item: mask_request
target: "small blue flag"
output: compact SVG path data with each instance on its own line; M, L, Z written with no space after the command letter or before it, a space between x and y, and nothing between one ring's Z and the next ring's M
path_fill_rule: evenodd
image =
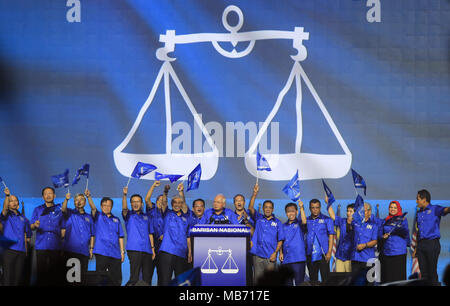
M72 183L72 186L78 183L81 178L82 174L84 177L85 175L88 180L89 176L89 168L90 168L89 164L86 164L77 170L77 171L74 179Z
M198 267L193 269L192 269L181 274L175 277L169 284L169 286L201 286L201 277L200 268Z
M315 232L314 233L313 248L311 256L311 261L313 262L318 261L322 259L322 249L320 245L320 243L317 236Z
M391 219L389 224L388 225L396 227L401 227L404 220L408 212L406 212L399 216L395 216L392 218Z
M327 210L335 201L335 200L334 196L329 188L325 183L323 179L322 180L323 186L328 199Z
M300 182L298 178L298 171L297 169L296 173L287 185L284 186L283 191L291 200L295 202L296 201L300 198Z
M363 188L364 190L364 195L366 195L366 184L364 180L355 170L351 169L352 170L352 174L355 188Z
M353 219L357 224L362 224L365 219L364 201L362 197L359 195L357 195L355 202L354 210Z
M198 189L200 183L201 177L201 172L202 172L201 168L201 164L198 164L194 170L189 174L188 178L188 182L187 191L191 190Z
M155 180L161 180L167 178L169 179L171 183L175 182L176 181L182 177L184 175L174 175L162 174L158 172L155 172Z
M55 188L64 187L68 187L69 185L69 169L66 169L64 173L52 176L51 175L51 179Z
M271 171L271 169L266 159L257 151L257 170L260 171Z
M131 175L131 177L139 179L141 177L151 172L157 168L157 167L151 164L141 163L143 162L138 162L135 167Z

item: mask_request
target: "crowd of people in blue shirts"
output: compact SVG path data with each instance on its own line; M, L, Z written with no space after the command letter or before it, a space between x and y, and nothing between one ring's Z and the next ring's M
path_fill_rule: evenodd
M212 208L207 209L203 199L195 199L190 209L185 200L183 183L178 185L176 194L169 199L170 185L166 185L154 204L151 199L155 189L161 186L161 181L155 181L144 198L138 194L128 195L128 187L123 188L122 207L123 226L121 220L112 214L113 200L108 197L101 198L99 210L95 205L89 190L75 196L73 200L74 208L67 207L72 195L67 193L62 204L55 204L56 195L53 187L45 187L42 191L43 204L35 208L29 221L19 210L19 198L10 193L7 187L4 191L5 197L0 220L0 229L4 237L15 242L2 253L3 285L27 285L23 278L26 258L30 256L30 241L34 230L35 234L36 274L36 285L60 285L66 283L67 263L69 259L78 259L81 265L81 285L85 284L89 260L95 257L97 272L107 272L113 285L121 286L122 280L122 264L127 254L130 265L130 278L126 285L133 285L141 281L151 286L155 269L157 274L157 284L161 286L169 285L173 277L193 268L192 245L189 229L196 224L241 224L249 227L251 232L249 244L247 280L255 286L266 272L275 270L279 262L292 272L292 277L286 285L302 285L307 274L311 282L319 282L326 283L330 272L330 260L334 254L336 262L336 272L351 272L366 268L378 258L381 263L381 282L387 283L406 279L406 256L410 241L410 232L407 219L398 224L398 217L403 214L399 201L392 201L389 205L389 215L383 220L373 215L371 205L364 202L364 219L363 223L353 220L354 204L348 204L346 218L337 216L330 205L328 209L328 216L322 213L322 204L317 198L309 201L310 215L306 216L303 201L286 204L285 210L287 221L283 223L274 214L274 203L269 200L263 202L262 211L256 210L254 206L260 185L255 184L248 206L242 193L233 197L234 210L226 207L226 197L220 193L213 199ZM438 284L437 265L440 252L440 218L449 213L450 208L431 204L431 195L426 189L417 192L417 244L413 256L418 258L422 278L429 280L431 284ZM332 253L334 237L338 231L339 237L335 254ZM90 214L85 209L86 203L90 206Z

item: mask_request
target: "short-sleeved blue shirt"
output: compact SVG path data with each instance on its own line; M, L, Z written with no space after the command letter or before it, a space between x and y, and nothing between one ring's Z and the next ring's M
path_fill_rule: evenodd
M124 237L124 234L120 219L111 214L109 217L102 212L97 210L95 215L93 218L95 226L95 244L94 248L93 253L118 259L121 259L121 252L120 248L119 239Z
M0 221L3 226L3 235L7 238L11 240L16 241L16 243L9 247L9 249L22 252L26 252L25 241L25 235L29 236L30 226L29 222L26 217L18 212L17 215L12 211L8 210L6 216L0 213Z
M168 210L164 219L163 239L159 250L164 252L184 258L187 258L188 248L187 243L187 239L189 235L190 221L189 215L182 213L179 215L172 210Z
M287 264L292 263L306 261L306 251L304 237L304 233L301 222L299 222L297 218L291 223L287 222L283 224L283 230L285 235L285 239L283 243L283 253L284 259L283 264Z
M65 228L65 233L64 244L63 249L66 251L84 255L89 257L89 246L91 237L94 236L94 222L91 215L87 213L81 213L76 209L67 209L66 213L63 214L63 228Z
M352 254L355 247L354 246L352 232L347 232L347 219L336 216L334 224L339 228L340 232L339 239L336 251L335 257L343 261L351 260Z
M47 208L46 204L42 204L34 209L30 223L32 224L39 220L41 225L36 229L36 233L35 250L61 250L62 246L61 235L61 230L63 221L63 217L61 209L61 204L57 204Z
M153 232L155 251L157 252L159 249L161 244L161 240L159 240L160 236L163 235L164 225L164 218L166 214L169 209L167 207L164 212L160 209L155 206L146 212L147 216L150 216Z
M252 247L250 251L251 254L258 256L262 258L269 258L275 252L278 242L285 240L285 234L283 229L283 225L281 221L272 215L273 217L269 219L265 217L259 217L256 221L255 230L252 239Z
M142 212L137 212L132 210L128 210L126 215L123 216L125 223L127 234L127 240L126 249L130 251L138 251L147 253L152 254L150 239L150 234L153 234L153 230L151 222L150 217Z
M354 233L354 248L352 256L352 261L364 262L368 262L370 258L375 258L375 247L365 248L361 251L358 251L356 248L358 244L364 244L374 240L377 240L378 236L378 227L375 221L369 220L361 224L355 223L353 220L352 224Z
M439 206L441 205L436 205L428 204L426 208L419 209L417 213L418 241L424 239L429 240L436 239L440 238L440 228L439 230L440 225L441 217L445 215L445 207Z
M311 255L313 251L314 236L316 235L319 242L321 249L321 253L322 251L325 255L328 251L329 243L329 235L335 235L333 220L327 216L326 216L321 213L315 219L311 216L307 217L307 234L306 232L307 255Z
M410 245L410 239L407 219L403 220L401 227L394 226L395 224L391 219L384 223L382 228L383 234L390 233L390 236L384 241L383 246L383 251L382 249L383 254L387 256L391 256L402 255L407 253L407 246Z
M224 208L222 212L220 214L216 214L215 210L212 208L206 210L201 221L202 224L207 224L222 223L227 222L231 224L239 224L239 222L237 218L235 213L231 210L227 208Z

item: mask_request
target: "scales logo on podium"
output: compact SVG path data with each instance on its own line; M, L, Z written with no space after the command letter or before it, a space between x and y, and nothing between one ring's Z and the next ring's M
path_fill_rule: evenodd
M232 59L242 58L251 54L256 42L271 40L292 40L292 46L297 52L291 56L293 63L292 69L284 86L279 93L274 105L258 132L245 155L244 160L247 171L252 175L261 179L276 181L290 180L293 169L299 169L299 180L307 180L329 178L340 178L346 175L351 167L352 155L331 117L300 63L307 58L307 49L303 44L303 40L309 40L309 33L304 31L304 27L295 27L293 31L267 30L240 32L244 19L242 11L237 6L231 5L225 8L222 17L222 22L228 33L201 33L177 35L174 30L166 30L165 34L160 35L159 41L165 45L156 51L156 58L163 62L149 95L141 109L131 129L123 141L113 152L115 165L121 174L129 177L138 161L157 165L161 173L188 173L201 162L202 168L201 180L209 180L214 177L218 168L219 158L219 151L215 143L212 139L193 103L190 99L171 63L177 59L169 56L179 44L211 43L214 48L220 55ZM295 104L296 132L295 146L292 153L282 154L265 154L265 158L271 166L272 171L262 171L257 174L256 152L261 141L273 119L278 112L285 96L294 85L296 90ZM302 81L313 97L344 153L340 154L318 154L301 152L303 133L302 108ZM127 153L123 152L135 134L146 112L153 101L159 86L164 86L165 113L166 129L165 154L147 154ZM173 153L172 148L172 123L170 82L174 83L176 88L186 104L194 118L194 122L200 129L211 151L196 153ZM231 43L234 48L241 41L249 45L243 50L237 52L235 48L231 51L224 50L219 43ZM237 24L233 26L228 23L227 18L230 13L236 14L238 18Z
M201 272L205 274L217 274L219 270L213 258L212 254L217 254L215 255L221 256L228 253L228 256L221 268L220 271L225 274L238 274L239 270L238 266L232 256L232 250L230 249L223 250L220 246L216 249L208 249L208 255L201 267Z

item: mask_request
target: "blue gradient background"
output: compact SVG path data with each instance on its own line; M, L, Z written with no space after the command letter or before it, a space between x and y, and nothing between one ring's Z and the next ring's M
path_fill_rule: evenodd
M179 34L214 32L223 33L222 12L230 3L239 6L245 16L242 31L265 30L292 30L297 26L304 27L311 37L304 43L309 53L302 65L354 156L352 167L364 177L368 186L367 202L382 204L382 216L386 216L388 200L399 199L412 219L417 189L427 188L431 193L433 203L448 206L450 197L450 52L450 2L445 0L381 0L381 23L368 23L366 1L339 0L265 1L143 1L81 1L81 23L66 22L66 1L43 0L39 1L13 0L0 3L0 174L12 191L26 202L27 216L31 216L31 208L38 204L42 187L51 184L50 176L71 168L71 178L78 167L87 162L91 164L90 188L95 197L119 197L127 180L115 168L112 152L126 136L149 93L161 64L155 57L160 35L173 28ZM204 122L218 121L224 128L226 122L259 122L265 120L287 78L293 63L289 56L296 53L290 41L258 41L250 56L234 60L220 56L209 43L176 46L173 66ZM220 159L218 171L213 179L201 182L200 189L188 192L188 198L202 197L210 201L219 191L230 198L237 193L249 194L256 179L245 171L243 157L225 157ZM341 149L314 101L304 88L302 152L340 153ZM135 137L125 151L136 153L162 153L165 149L164 94L159 90ZM274 121L280 122L280 153L292 152L295 139L295 91L290 90ZM260 198L277 200L276 215L284 216L285 197L281 190L286 182L260 181ZM326 181L335 196L344 205L355 196L349 172L344 178ZM173 86L173 122L186 121L192 124L192 116ZM440 271L449 261L450 218L444 217L442 224ZM323 194L321 181L302 181L303 202ZM131 181L130 192L144 194L151 183ZM72 195L82 190L82 182L72 190ZM236 49L241 50L247 46L241 42ZM64 190L57 190L58 196L63 197ZM124 263L124 281L128 277Z

